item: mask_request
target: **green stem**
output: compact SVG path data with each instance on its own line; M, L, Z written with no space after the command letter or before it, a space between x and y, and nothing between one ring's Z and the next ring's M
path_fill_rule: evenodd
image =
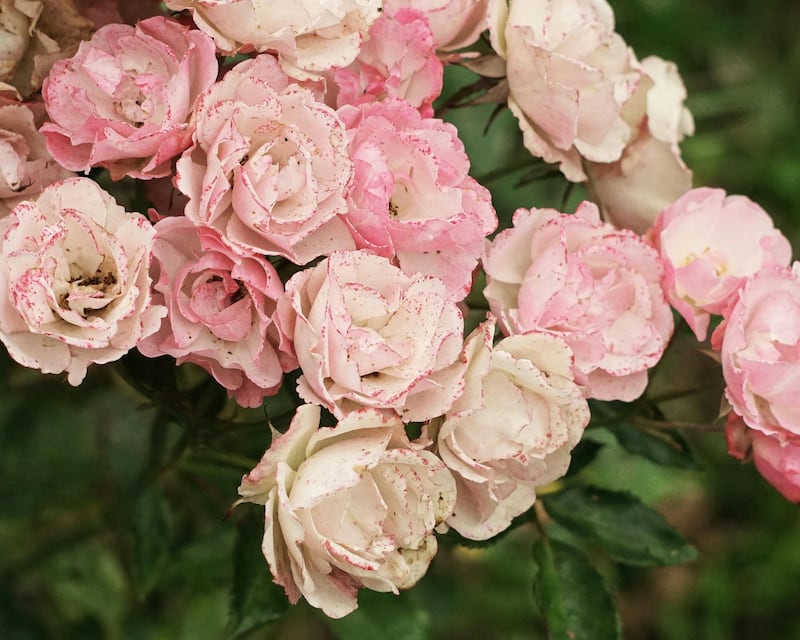
M212 449L203 449L194 451L192 457L195 459L191 462L207 463L205 462L218 463L223 466L249 471L255 467L258 461L231 452Z
M688 430L706 432L724 432L725 428L724 425L709 424L655 420L639 417L635 417L630 420L636 426L660 429L677 430Z
M490 183L501 179L513 174L526 168L524 165L515 165L511 166L501 167L492 171L477 179L479 183L485 186Z
M652 396L648 396L646 399L653 404L658 404L699 394L709 390L709 387L705 386L701 387L695 387L667 392L660 395Z

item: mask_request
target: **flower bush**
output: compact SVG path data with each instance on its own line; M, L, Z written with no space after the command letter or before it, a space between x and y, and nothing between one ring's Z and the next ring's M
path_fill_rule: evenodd
M178 547L165 532L190 528L210 507L182 507L185 488L171 473L224 476L229 482L196 484L222 503L236 537L229 634L240 638L302 599L331 619L350 619L373 591L398 595L424 581L439 551L489 545L515 529L534 544L534 594L550 638L621 637L609 576L615 563L650 566L690 562L697 552L659 513L630 493L596 486L583 471L612 440L622 449L668 467L696 466L682 430L725 431L729 454L753 466L786 499L800 502L800 415L797 401L799 274L789 241L754 200L716 188L694 185L680 146L696 130L677 65L654 55L640 58L616 30L614 11L605 0L339 0L316 3L209 0L89 4L5 1L0 136L0 338L15 363L87 388L104 378L156 412L145 463L130 486L134 543L119 542L142 597L154 589ZM697 424L669 408L683 353L704 360L714 373L701 386L722 409ZM516 186L557 184L558 196L510 204L499 180L524 170ZM59 16L71 30L63 45L45 34ZM29 42L49 47L46 59L27 60ZM237 497L230 470L242 476ZM481 180L475 166L493 167Z

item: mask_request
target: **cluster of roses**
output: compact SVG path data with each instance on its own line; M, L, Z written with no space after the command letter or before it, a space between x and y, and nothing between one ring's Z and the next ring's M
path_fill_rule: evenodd
M799 359L800 267L788 270L792 250L764 212L750 201L708 189L690 190L691 175L681 161L677 142L693 128L675 66L653 57L639 62L620 38L605 0L331 0L315 4L258 0L170 0L179 20L155 15L129 26L118 15L81 42L74 55L51 63L38 98L6 97L0 109L1 195L7 215L0 220L0 337L15 361L81 383L90 364L114 361L134 347L148 356L166 355L204 367L242 406L256 407L281 387L284 373L300 369L298 392L305 403L239 488L241 500L266 505L263 550L275 579L295 602L300 596L337 618L355 609L358 588L397 592L420 580L436 551L435 531L451 527L467 538L489 539L534 505L537 489L562 476L589 419L588 399L632 401L641 395L673 332L673 306L703 341L713 313L724 318L711 341L721 354L733 414L730 431L741 456L751 448L763 474L794 500L800 496L787 471L799 458L800 416L792 394ZM474 60L464 51L488 28L496 56L482 62L520 123L526 147L576 181L585 181L603 209L584 201L573 215L544 209L517 210L512 225L488 242L498 223L488 191L468 175L469 160L453 126L433 117L433 102L441 93L443 64ZM152 206L149 217L126 211L93 180L73 174L96 168L143 183ZM464 340L464 301L482 267L491 316ZM339 422L320 428L321 406ZM405 427L422 423L422 435L411 441ZM495 343L495 321L506 337Z

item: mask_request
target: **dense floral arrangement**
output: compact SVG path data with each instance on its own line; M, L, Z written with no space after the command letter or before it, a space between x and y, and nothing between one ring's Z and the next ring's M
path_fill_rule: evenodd
M569 528L578 511L604 495L556 490L591 419L612 422L631 415L679 325L721 364L726 387L721 415L731 455L750 460L787 499L800 502L800 269L786 240L763 209L746 197L692 184L678 145L694 128L676 66L656 57L639 58L614 30L614 14L605 0L335 0L313 3L248 0L179 0L137 4L123 16L115 3L8 0L0 15L12 28L3 34L0 118L0 338L14 361L80 384L91 366L116 361L135 351L150 358L166 357L204 369L239 407L270 409L269 399L282 392L293 399L292 416L230 499L264 508L264 567L293 603L302 598L333 618L353 612L361 589L394 592L411 587L425 574L442 537L488 541L523 519L550 517ZM494 104L517 117L525 149L591 195L571 213L535 205L498 220L489 190L475 180L457 128L440 117L445 110L466 104ZM655 565L690 559L693 551L649 510L642 524ZM536 554L543 576L554 581L571 546L544 536ZM475 75L462 100L442 102L443 69L457 64ZM114 198L121 185L136 188L138 210L127 210ZM541 599L555 638L561 623L546 594Z

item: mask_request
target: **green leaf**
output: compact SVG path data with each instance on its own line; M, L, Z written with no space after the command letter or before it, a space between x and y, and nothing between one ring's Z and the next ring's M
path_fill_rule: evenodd
M358 596L359 608L341 619L329 621L329 626L336 637L342 640L358 639L381 640L426 640L431 637L430 628L430 615L415 601L413 592L403 592L398 596L388 593L379 593L362 588Z
M606 589L601 577L581 552L574 548L543 537L534 544L533 553L537 565L533 577L534 597L545 618L550 640L616 640L621 638L619 617L613 599Z
M664 519L658 512L645 505L636 497L631 494L588 487L572 487L559 493L550 495L543 499L548 514L557 522L582 539L599 544L613 558L622 563L645 566L676 564L696 559L698 553Z
M259 627L278 620L288 607L288 601L282 588L273 582L270 570L261 552L261 543L263 536L263 520L249 519L241 523L234 546L234 573L232 586L228 627L232 636L237 638Z
M640 456L660 465L689 469L701 469L688 443L679 433L661 430L642 429L625 422L605 425L606 429L612 433L620 445L629 453Z
M157 487L148 487L139 497L134 506L132 513L132 529L134 537L134 578L139 593L144 596L156 585L169 559L173 536L172 520L169 503Z
M574 447L571 453L571 461L566 475L571 476L576 474L593 461L604 444L585 438Z

